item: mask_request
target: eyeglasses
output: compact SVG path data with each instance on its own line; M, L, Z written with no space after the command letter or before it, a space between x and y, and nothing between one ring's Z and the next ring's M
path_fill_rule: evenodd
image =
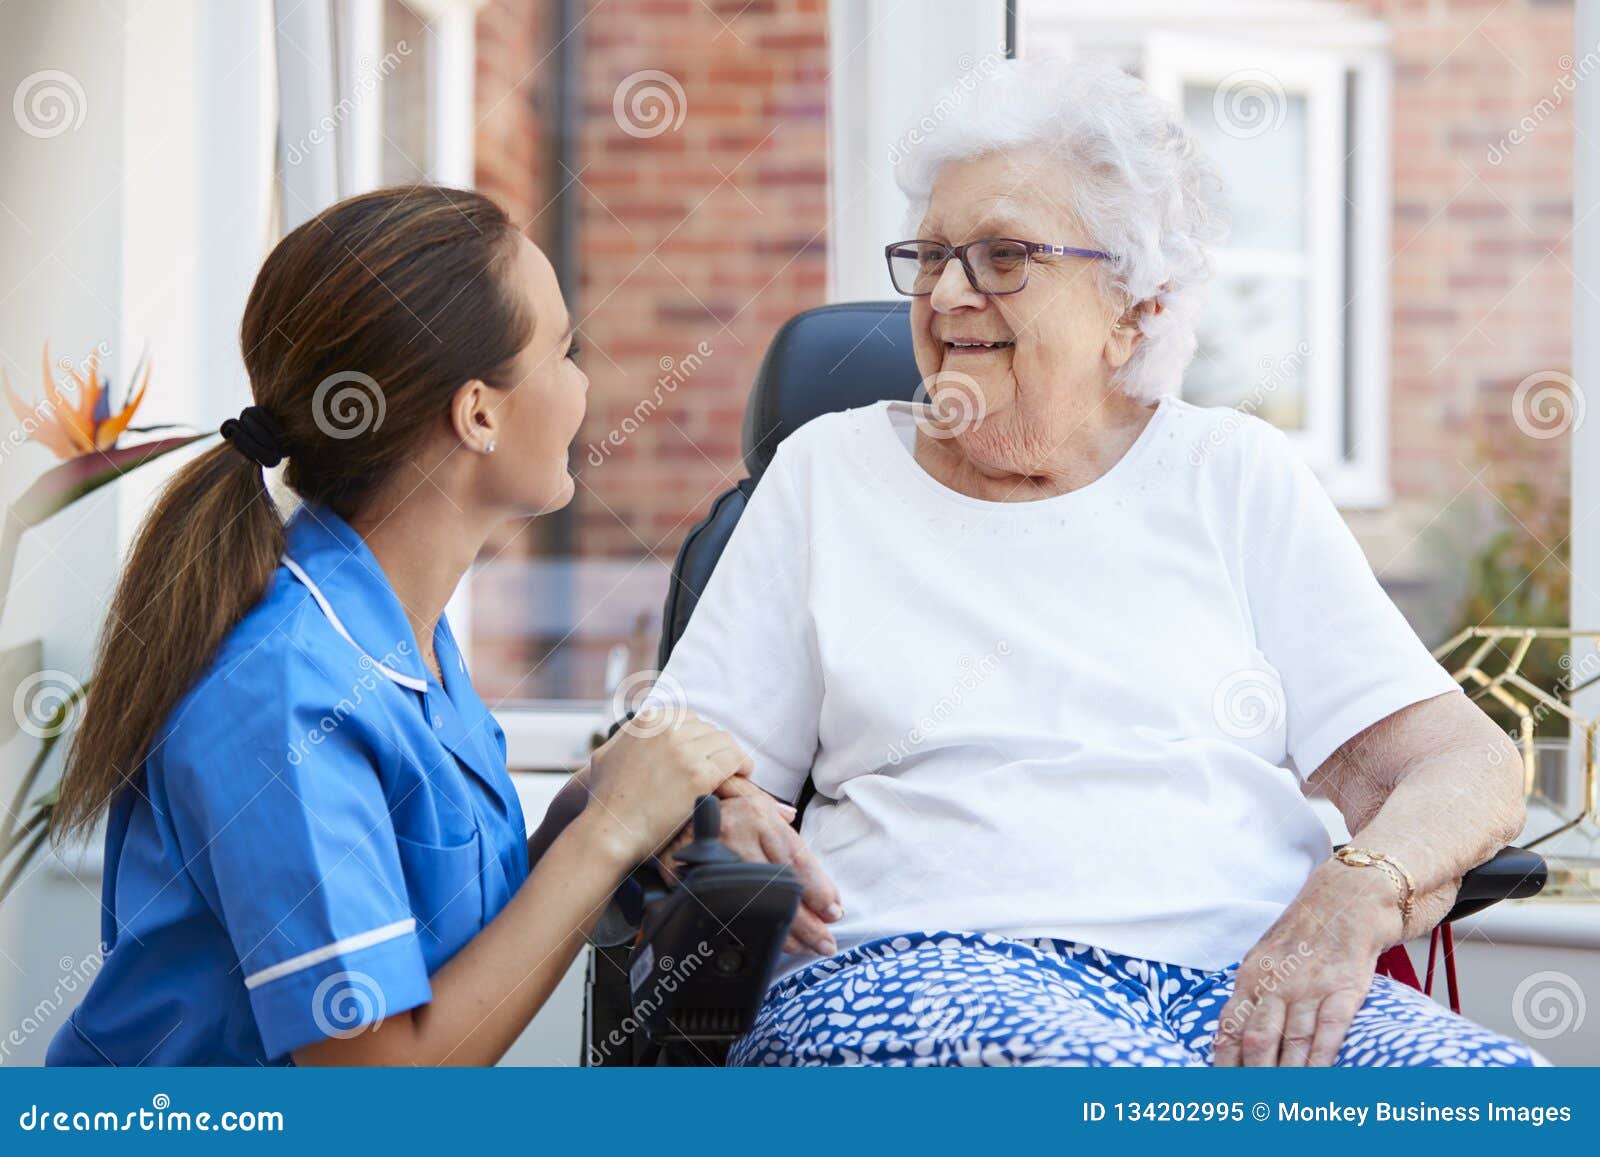
M953 256L960 261L969 283L975 291L992 296L1012 294L1021 291L1027 284L1032 255L1038 253L1094 259L1110 259L1112 255L1098 250L1005 238L982 238L955 247L928 240L914 239L890 244L884 249L891 280L896 291L906 296L927 296L931 294L949 259Z

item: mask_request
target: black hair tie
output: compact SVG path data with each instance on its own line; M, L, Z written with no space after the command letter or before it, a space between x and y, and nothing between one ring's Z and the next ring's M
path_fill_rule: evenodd
M245 408L238 417L225 420L220 427L220 435L248 458L265 468L269 469L278 465L287 455L281 428L267 411L254 405Z

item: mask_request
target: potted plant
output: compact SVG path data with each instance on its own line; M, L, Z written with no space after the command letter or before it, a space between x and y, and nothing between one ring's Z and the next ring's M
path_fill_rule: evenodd
M80 367L64 365L73 387L65 391L52 374L47 343L43 357L43 397L31 405L18 396L1 370L0 379L7 401L20 426L10 437L11 446L31 439L61 459L5 510L0 527L0 620L4 614L21 535L132 470L208 435L170 432L174 427L131 427L131 421L145 395L150 376L150 359L142 356L121 399L109 381L101 381L98 349ZM34 796L41 774L57 744L70 730L87 688L69 676L54 681L40 676L61 674L42 671L42 646L35 640L0 651L0 700L11 706L10 712L0 711L0 743L8 742L21 730L40 740L0 820L0 903L5 899L49 838L55 796L54 789ZM124 443L129 434L146 436Z

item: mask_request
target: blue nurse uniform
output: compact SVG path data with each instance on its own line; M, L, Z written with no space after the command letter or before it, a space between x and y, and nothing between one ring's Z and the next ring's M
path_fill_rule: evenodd
M504 734L475 693L448 623L441 617L434 640L443 685L425 669L402 604L364 541L330 509L308 503L289 521L286 555L265 597L228 636L214 660L173 713L149 756L109 813L103 888L103 964L80 1006L51 1042L49 1064L287 1064L293 1050L328 1036L347 1035L431 999L430 976L496 916L528 875L525 822L507 767Z

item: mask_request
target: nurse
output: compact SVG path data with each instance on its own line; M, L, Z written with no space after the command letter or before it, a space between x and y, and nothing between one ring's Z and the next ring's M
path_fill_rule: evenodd
M500 1058L551 994L619 881L682 826L696 797L749 770L748 757L723 733L688 714L617 732L579 775L590 804L564 832L536 832L534 869L501 731L475 692L443 607L497 526L563 507L574 494L566 454L584 416L587 379L574 363L573 325L550 264L491 200L471 191L423 187L383 190L338 203L285 237L268 256L250 294L240 335L255 404L221 427L225 440L176 475L141 530L110 610L85 711L60 788L59 829L80 836L106 818L102 970L49 1049L49 1064L490 1064ZM285 526L262 473L279 464L300 505Z

